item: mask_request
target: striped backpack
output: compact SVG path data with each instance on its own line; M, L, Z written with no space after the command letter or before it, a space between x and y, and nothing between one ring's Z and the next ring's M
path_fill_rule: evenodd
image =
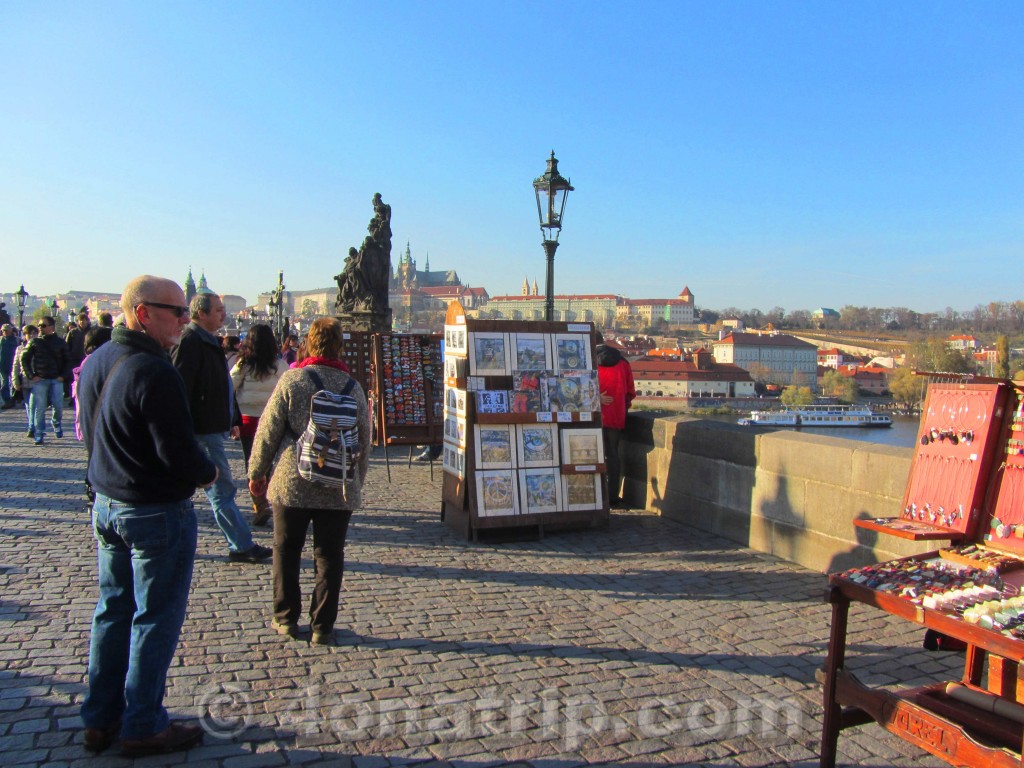
M359 455L358 413L356 399L350 394L356 382L354 378L350 379L340 394L324 389L324 384L314 370L307 368L317 390L311 397L309 421L305 430L296 442L297 470L300 477L312 483L344 489L345 482L350 479L350 470Z

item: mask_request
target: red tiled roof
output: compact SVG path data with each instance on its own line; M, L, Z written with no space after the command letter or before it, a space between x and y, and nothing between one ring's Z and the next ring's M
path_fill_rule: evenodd
M739 344L747 346L777 346L814 348L814 345L787 334L764 335L760 334L739 332L732 332L723 339L713 344Z

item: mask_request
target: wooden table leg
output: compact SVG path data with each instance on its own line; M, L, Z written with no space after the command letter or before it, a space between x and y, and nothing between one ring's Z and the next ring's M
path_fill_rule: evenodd
M832 618L828 650L824 669L825 675L823 690L824 717L821 744L820 768L834 768L836 762L838 738L842 719L842 708L836 700L836 685L837 675L844 665L848 619L850 601L837 587L831 587L826 590L826 601L832 605Z

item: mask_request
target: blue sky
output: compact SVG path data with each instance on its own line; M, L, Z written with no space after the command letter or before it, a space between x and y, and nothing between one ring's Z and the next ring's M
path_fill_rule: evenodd
M216 290L249 298L274 286L279 268L291 290L331 286L349 248L362 243L376 191L393 207L394 261L408 240L421 268L450 269L494 295L519 292L524 276L544 286L544 259L531 184L553 148L572 185L556 260L556 293L618 293L635 298L674 296L687 285L702 308L807 309L858 305L967 310L982 302L1020 300L1024 230L1024 3L944 2L560 2L112 2L5 1L0 6L0 242L5 266L0 290L50 294L74 289L118 292L133 275L148 272L183 280L189 266Z

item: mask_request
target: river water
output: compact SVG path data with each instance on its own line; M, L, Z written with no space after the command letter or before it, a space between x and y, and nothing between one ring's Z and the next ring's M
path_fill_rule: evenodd
M893 416L893 424L891 428L815 427L801 427L799 431L805 434L813 434L902 447L914 447L920 423L919 417ZM703 416L708 419L735 423L738 417L726 416ZM793 429L791 428L754 427L758 432L785 430Z

